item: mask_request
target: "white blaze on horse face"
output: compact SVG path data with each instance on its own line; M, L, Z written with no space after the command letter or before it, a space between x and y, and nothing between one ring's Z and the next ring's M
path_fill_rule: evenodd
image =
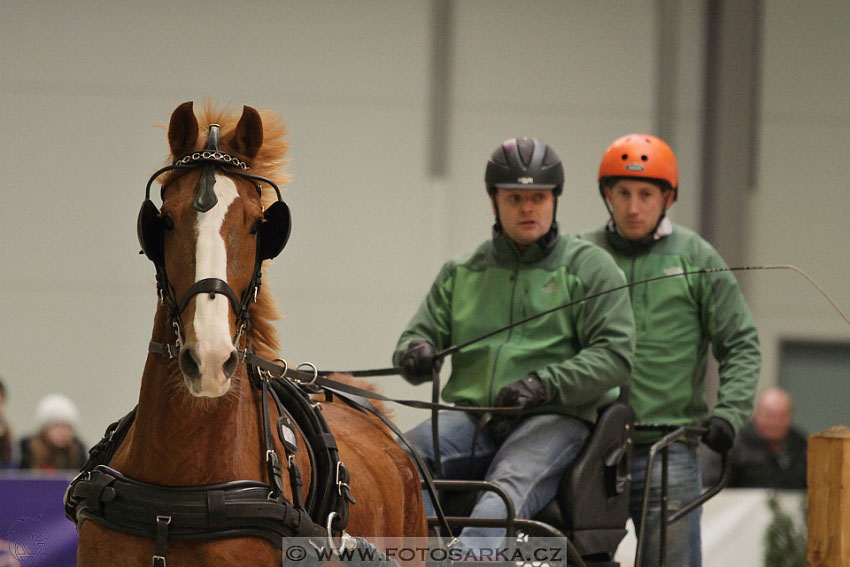
M194 396L215 397L225 394L229 387L229 380L223 371L223 365L234 351L229 323L230 302L226 296L217 293L211 298L209 294L202 293L195 296L195 309L193 323L196 344L192 345L199 360L200 379L189 387ZM197 237L195 281L207 278L217 278L227 282L227 250L221 231L225 216L231 204L239 196L233 179L216 174L214 189L219 202L208 211L197 215L196 227Z

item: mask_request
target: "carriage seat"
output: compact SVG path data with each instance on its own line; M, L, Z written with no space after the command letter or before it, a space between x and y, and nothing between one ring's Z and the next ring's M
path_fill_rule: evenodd
M623 392L620 399L600 409L598 419L581 451L565 472L557 495L533 520L547 524L567 536L585 560L591 560L593 566L614 565L613 558L619 544L626 533L626 524L629 514L630 484L630 465L632 449L632 434L635 417L634 412L623 400L627 394ZM455 481L434 481L449 484L452 488L442 487L440 499L444 511L448 516L467 517L473 506L477 493L474 488L454 488ZM552 535L549 530L531 535ZM488 485L484 481L465 484ZM539 530L539 526L534 526L531 531Z
M553 526L568 536L582 556L612 559L619 544L626 533L626 525L629 515L630 483L630 465L635 414L633 410L623 401L618 400L602 409L590 436L576 459L565 472L558 494L534 519Z

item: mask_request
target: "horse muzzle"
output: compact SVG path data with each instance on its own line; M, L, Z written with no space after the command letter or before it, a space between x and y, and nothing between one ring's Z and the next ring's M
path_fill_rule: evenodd
M196 397L219 397L224 395L229 391L232 377L236 371L239 361L238 353L231 343L217 348L201 348L198 343L191 343L184 346L180 353L178 360L179 366L184 378L184 382L192 395Z

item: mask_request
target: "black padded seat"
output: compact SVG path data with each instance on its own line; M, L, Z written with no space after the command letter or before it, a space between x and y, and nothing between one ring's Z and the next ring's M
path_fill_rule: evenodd
M625 403L617 401L603 409L590 437L578 457L565 473L558 495L535 519L557 528L569 537L582 556L603 557L612 558L620 542L626 533L626 524L629 515L631 440L635 417L633 410Z

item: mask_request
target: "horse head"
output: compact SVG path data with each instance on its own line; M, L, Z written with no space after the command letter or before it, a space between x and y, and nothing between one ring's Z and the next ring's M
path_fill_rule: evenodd
M162 303L168 313L169 324L176 336L176 354L185 385L194 397L221 397L229 391L234 374L239 366L241 344L252 324L252 306L258 295L263 261L275 257L283 248L289 235L290 221L289 211L273 181L252 171L253 161L265 162L261 153L264 138L263 121L258 111L245 105L236 125L211 123L201 128L190 101L177 107L171 117L167 134L173 163L155 173L148 184L146 200L139 215L138 229L142 249L155 264ZM162 205L158 210L149 197L151 181L165 174L161 191ZM273 187L277 198L267 209L263 203L263 186Z

